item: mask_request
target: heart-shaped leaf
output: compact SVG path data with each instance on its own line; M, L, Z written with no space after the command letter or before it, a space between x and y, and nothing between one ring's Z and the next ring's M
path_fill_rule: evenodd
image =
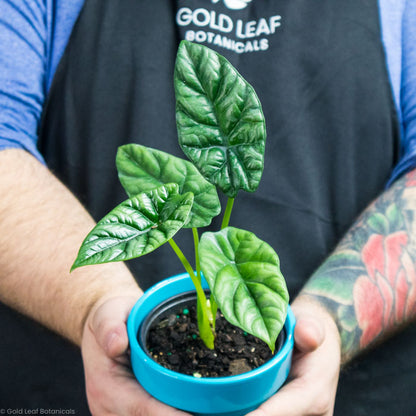
M266 342L273 352L277 337L285 322L289 297L284 278L281 273L279 259L277 255L270 245L259 239L251 232L231 227L226 228L216 233L205 232L200 241L200 254L202 270L216 301L224 316L229 322L254 335Z
M144 192L167 183L177 183L179 186L179 193L183 194L189 192L194 193L194 201L188 222L183 228L202 227L208 226L211 222L213 217L217 216L220 212L220 204L216 188L203 177L193 164L186 160L171 155L162 151L135 144L130 144L119 147L116 159L117 168L120 180L124 188L129 196L133 196L140 192Z
M179 142L184 152L208 181L216 185L229 197L235 197L240 188L253 193L257 188L263 171L266 134L265 122L260 102L254 90L225 58L207 47L182 40L178 50L174 78L176 101L176 114Z
M115 208L101 220L97 224L84 240L71 270L81 266L127 260L144 255L154 250L169 240L183 225L187 221L193 202L193 194L189 193L182 195L178 193L178 184L168 184L137 195L123 202Z

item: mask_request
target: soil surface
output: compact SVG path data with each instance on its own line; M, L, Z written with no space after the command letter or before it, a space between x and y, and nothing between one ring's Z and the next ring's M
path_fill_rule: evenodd
M214 350L209 350L199 338L195 307L191 307L187 309L183 309L176 314L170 314L156 323L150 328L147 340L147 347L153 359L163 366L177 372L198 377L215 377L235 375L249 371L262 365L272 357L270 349L264 342L253 336L228 323L221 314L217 312L216 329L217 334Z

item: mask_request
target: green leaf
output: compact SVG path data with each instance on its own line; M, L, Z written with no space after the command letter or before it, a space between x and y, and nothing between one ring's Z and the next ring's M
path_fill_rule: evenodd
M234 198L240 188L253 193L257 188L263 171L266 134L265 122L260 102L253 88L226 59L207 47L182 40L178 50L174 78L176 101L176 114L179 142L184 152L207 180L220 188L227 196Z
M214 297L225 318L231 323L250 333L266 342L273 352L277 337L285 322L289 297L285 281L281 273L279 259L274 250L266 243L257 238L253 233L232 227L228 227L216 233L204 232L200 242L200 253L202 270Z
M189 222L183 228L201 227L208 226L211 222L213 217L217 216L220 212L221 208L216 188L206 180L190 162L161 151L136 144L129 144L120 147L117 154L116 161L119 177L122 184L127 193L131 197L141 192L145 192L161 185L169 183L177 183L179 186L179 193L183 194L189 192L194 193L194 201L189 218Z
M187 220L193 203L193 193L178 194L178 186L174 184L168 184L135 196L121 203L102 219L97 224L84 240L71 270L81 266L127 260L147 254L166 242L180 229Z

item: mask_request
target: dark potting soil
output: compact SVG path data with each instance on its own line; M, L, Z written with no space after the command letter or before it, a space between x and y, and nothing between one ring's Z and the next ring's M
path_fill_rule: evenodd
M259 367L271 358L272 354L267 344L255 337L228 323L221 314L217 312L215 349L211 350L206 347L201 340L198 333L195 306L180 311L176 314L171 314L157 322L150 328L147 338L147 348L154 360L163 366L177 372L198 377L215 377L235 375L243 373Z

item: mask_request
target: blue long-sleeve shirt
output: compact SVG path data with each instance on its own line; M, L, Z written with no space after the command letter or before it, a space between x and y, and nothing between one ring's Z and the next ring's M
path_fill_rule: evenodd
M85 0L38 0L34 1L20 0L1 0L0 5L0 150L10 148L23 148L43 162L43 159L37 148L37 134L43 107L51 82L68 40L74 24ZM379 0L380 19L382 30L382 40L386 54L386 61L395 103L402 130L401 158L392 175L391 182L406 171L416 167L416 47L416 0Z

